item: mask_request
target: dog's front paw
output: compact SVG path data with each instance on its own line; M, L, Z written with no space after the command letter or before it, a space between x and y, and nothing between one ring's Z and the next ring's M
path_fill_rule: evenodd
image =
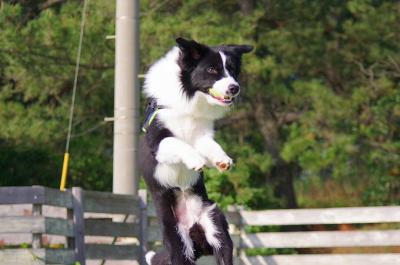
M187 167L189 169L196 171L200 171L205 167L206 161L203 157L197 154L193 154L184 158L184 163Z
M217 160L215 163L216 168L221 172L229 170L233 164L233 160L230 157L226 156L222 158Z

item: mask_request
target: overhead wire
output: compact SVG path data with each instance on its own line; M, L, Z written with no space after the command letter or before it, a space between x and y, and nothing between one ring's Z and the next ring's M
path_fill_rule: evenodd
M81 18L80 29L79 41L77 54L76 61L74 79L73 86L71 103L69 115L68 131L67 135L62 171L60 185L60 190L65 190L67 180L69 160L70 157L69 154L70 143L72 131L72 124L74 112L76 96L77 87L79 72L79 68L81 59L81 55L83 39L84 31L86 16L86 11L89 0L83 0L83 6Z

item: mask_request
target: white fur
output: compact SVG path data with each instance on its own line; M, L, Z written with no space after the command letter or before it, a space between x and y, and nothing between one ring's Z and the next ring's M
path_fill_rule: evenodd
M146 75L144 87L144 92L147 97L153 97L157 99L158 104L167 106L171 106L182 103L182 97L181 84L179 79L180 71L179 64L178 66L177 61L179 54L179 48L175 47L170 51L162 58L155 63L149 70Z
M151 261L153 257L154 257L156 253L154 251L150 251L148 252L147 252L145 256L146 262L148 265L151 265Z
M184 252L186 257L192 260L194 259L194 253L193 242L190 237L189 232L191 227L197 222L202 211L202 201L200 197L195 195L190 195L189 193L181 192L177 192L177 204L175 208L175 213L178 219L178 232L181 237L182 241L184 245Z
M226 154L218 143L213 139L213 135L210 135L206 134L196 140L195 145L195 149L202 155L207 158L209 163L207 164L210 164L214 166L218 163L225 163L229 165L233 164L232 163L232 159Z
M216 207L216 203L204 209L203 211L199 221L199 223L203 228L205 230L205 234L207 242L215 249L217 249L217 250L221 248L221 244L220 240L215 236L220 233L217 229L215 225L211 216L211 211Z
M175 137L167 137L160 142L156 157L158 163L155 170L155 177L161 185L168 187L175 187L177 186L185 189L193 185L197 180L199 176L198 171L204 167L206 161L192 146L181 140Z
M183 141L175 137L165 137L159 145L158 151L156 157L157 161L161 163L169 164L173 164L182 162L186 165L188 169L199 170L204 166L205 162L204 158L190 145Z
M178 232L179 236L180 235L182 242L184 246L184 254L186 258L192 261L195 259L194 252L193 242L190 237L188 229L180 223L178 223L178 228L177 226Z

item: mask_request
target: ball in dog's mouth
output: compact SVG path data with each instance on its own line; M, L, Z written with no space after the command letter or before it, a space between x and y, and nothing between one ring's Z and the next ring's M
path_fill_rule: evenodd
M224 104L228 104L227 105L232 103L234 99L234 97L227 95L223 95L218 91L212 88L211 88L208 90L208 94L215 99Z

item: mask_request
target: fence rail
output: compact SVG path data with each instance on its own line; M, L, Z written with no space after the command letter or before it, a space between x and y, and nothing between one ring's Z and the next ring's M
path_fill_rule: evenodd
M277 210L245 211L235 212L230 215L232 222L236 223L240 222L245 225L251 225L255 226L264 225L301 225L324 224L350 224L385 223L400 222L400 206L383 206L381 207L350 207L336 208L314 209L299 209Z
M286 255L260 256L246 257L248 256L242 256L241 259L242 264L249 265L318 265L395 265L400 264L400 259L399 254L311 254L313 255L306 254L301 255Z
M121 195L103 192L87 191L77 188L63 192L53 189L37 186L32 187L0 187L0 205L32 204L32 214L28 216L4 216L0 212L0 234L32 234L32 241L28 249L0 249L0 265L10 264L17 265L70 264L78 261L83 265L88 260L135 260L144 265L144 254L150 244L152 249L159 248L162 234L152 206L147 207L146 192L141 189L139 196ZM389 265L400 264L400 253L385 253L321 254L306 254L259 256L247 256L246 251L256 248L271 249L290 248L294 249L348 247L387 247L400 246L400 230L393 229L365 231L361 230L341 231L292 231L295 226L322 225L330 225L330 229L338 224L357 224L400 223L400 206L387 206L383 207L359 207L319 209L273 210L251 211L233 209L226 213L235 247L234 265L290 265L294 264L305 265ZM65 237L67 243L61 248L47 248L42 241L42 235L55 235ZM291 227L290 231L274 232L260 232L250 233L247 227L268 226ZM49 206L65 209L67 213L65 218L48 216L43 213L43 208ZM204 257L198 261L198 265L215 264L213 257ZM110 238L107 242L94 242L86 239L93 236Z

